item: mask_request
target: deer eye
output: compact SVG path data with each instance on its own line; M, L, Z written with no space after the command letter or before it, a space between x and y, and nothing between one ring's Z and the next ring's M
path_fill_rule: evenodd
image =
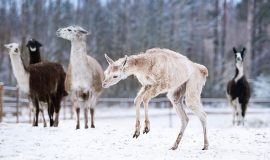
M68 29L69 33L71 30L72 29Z
M17 47L14 51L15 52L17 53L18 51Z
M117 78L119 76L114 75L116 76L113 76L113 78Z

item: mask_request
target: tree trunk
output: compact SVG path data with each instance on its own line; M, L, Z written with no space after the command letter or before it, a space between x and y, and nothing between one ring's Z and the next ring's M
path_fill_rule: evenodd
M253 26L254 10L254 0L248 0L248 8L247 25L247 45L246 43L247 50L245 58L245 71L246 69L245 73L248 78L252 78L250 77L251 75L251 59L253 44L252 46L253 38L252 34L253 32Z

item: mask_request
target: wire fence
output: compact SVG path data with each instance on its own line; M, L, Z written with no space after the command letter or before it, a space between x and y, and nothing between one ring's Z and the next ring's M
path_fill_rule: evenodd
M32 123L32 113L31 111L33 106L29 102L28 98L25 94L20 94L20 91L18 87L8 86L4 86L4 84L0 82L0 122L15 123L20 123L24 122ZM98 107L112 107L114 106L133 107L134 98L100 98L98 103ZM74 111L72 103L69 97L65 97L62 101L60 113L60 119L66 120L74 118ZM164 97L165 98L155 98L150 101L150 107L161 108L169 108L168 112L164 114L167 115L170 121L171 121L173 113L171 104L168 99ZM224 98L202 98L203 104L210 106L213 108L219 108L227 105L227 100ZM269 99L251 99L249 104L256 104L256 106L269 107L270 101ZM211 110L205 110L209 114L229 114L229 112L220 111L218 112L214 112ZM107 117L102 117L105 118Z

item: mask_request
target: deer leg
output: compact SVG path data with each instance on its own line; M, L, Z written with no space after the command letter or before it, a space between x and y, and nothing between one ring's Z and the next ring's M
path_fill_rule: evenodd
M149 98L145 99L145 97L143 101L144 105L145 118L144 131L143 129L143 134L146 133L147 134L150 130L150 123L148 114L148 110Z
M171 102L176 111L177 114L181 120L181 128L180 133L179 133L175 142L171 149L174 150L176 150L177 149L180 142L184 133L186 127L188 123L189 119L183 107L184 107L183 100L184 100L184 96L186 89L186 83L182 84L177 90L173 92L169 92L167 95L167 96Z
M207 126L206 114L203 110L203 109L202 105L199 105L199 108L198 108L191 110L195 113L194 114L198 116L201 122L203 128L204 138L204 146L202 150L208 150L209 142L208 143L207 133L207 129L206 124ZM194 108L196 107L191 107Z
M138 137L140 134L140 104L141 104L143 100L142 99L144 98L142 98L145 91L145 88L147 87L142 87L144 88L141 88L137 95L137 96L134 101L135 106L136 110L136 118L135 131L133 135L133 138L138 138Z

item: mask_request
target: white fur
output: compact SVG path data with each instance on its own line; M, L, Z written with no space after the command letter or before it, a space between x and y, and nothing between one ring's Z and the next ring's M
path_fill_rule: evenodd
M244 73L243 68L243 63L241 55L241 53L236 53L236 66L238 70L239 71L237 77L233 80L236 82L243 77Z
M24 68L23 63L21 59L20 54L19 45L15 43L11 43L13 44L9 44L9 47L5 46L10 49L9 52L11 60L11 63L14 75L17 80L19 86L21 90L25 93L29 93L29 73L26 72ZM17 54L15 51L14 53L15 49L17 49Z
M36 51L36 47L32 48L30 45L30 51L35 52Z
M71 69L72 77L72 90L82 90L80 89L86 90L90 90L89 83L91 80L92 82L92 78L90 74L87 74L89 69L87 64L86 46L85 42L81 41L73 41L71 44L71 53L70 62L72 70Z

